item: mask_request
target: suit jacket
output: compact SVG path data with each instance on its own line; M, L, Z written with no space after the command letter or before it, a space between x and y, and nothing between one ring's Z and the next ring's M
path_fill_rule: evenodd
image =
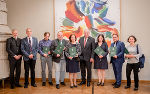
M26 38L22 39L21 44L21 50L23 54L24 61L28 61L29 59L29 55L32 54L33 54L33 60L36 60L37 58L38 46L38 42L37 38L33 37L32 38L32 52L30 52L30 44L28 42L27 36Z
M116 44L117 50L117 59L116 59L112 57L111 56L111 61L109 62L114 63L115 63L119 62L124 63L125 59L124 61L124 54L125 46L123 42L119 41L118 40ZM113 44L112 42L111 47L114 47L114 43Z
M9 60L12 59L10 60L14 59L15 61L14 56L17 55L21 55L22 54L21 51L21 39L19 38L18 37L16 41L13 37L9 38L8 38L6 42L6 50L8 53L8 58Z
M59 40L60 39L56 39L52 41L51 45L50 50L52 54L52 60L55 62L59 63L62 56L65 56L64 51L60 56L61 57L56 57L57 55L54 51L56 48L58 44ZM62 42L65 47L66 47L66 46L68 43L68 41L64 39L63 38ZM65 58L66 58L67 57L65 57Z
M80 59L83 60L90 61L90 58L93 58L94 60L94 55L95 43L95 39L89 36L86 43L85 48L84 45L84 37L81 37L79 41L79 42L81 46L81 52Z

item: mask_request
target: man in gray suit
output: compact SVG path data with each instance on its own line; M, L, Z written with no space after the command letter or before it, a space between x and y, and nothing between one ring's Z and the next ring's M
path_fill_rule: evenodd
M26 36L23 40L22 38L21 46L21 50L23 54L24 63L25 75L25 79L24 88L28 88L28 84L29 84L28 80L29 76L29 67L31 71L31 86L36 87L38 86L35 84L35 67L37 56L36 57L38 50L38 42L37 38L31 36L32 34L32 32L30 28L27 28L26 30L27 38Z
M51 49L51 52L53 56L52 60L54 61L55 67L55 74L56 84L56 88L59 89L60 88L59 85L59 83L60 85L59 80L61 80L61 85L64 85L65 87L64 79L65 75L66 63L66 58L64 52L65 48L64 49L62 53L61 54L57 54L56 55L55 50L59 44L59 43L65 46L63 47L66 47L66 46L68 42L68 40L67 42L64 38L63 40L63 33L62 32L58 32L57 35L57 39L56 39L52 41L50 49Z
M79 42L81 46L81 52L82 52L80 56L80 64L81 74L82 80L80 84L78 85L86 84L86 77L85 79L86 75L86 68L87 70L87 86L90 86L91 78L91 62L94 62L94 55L95 43L95 39L89 36L90 33L89 30L85 30L84 35L84 36L80 38Z

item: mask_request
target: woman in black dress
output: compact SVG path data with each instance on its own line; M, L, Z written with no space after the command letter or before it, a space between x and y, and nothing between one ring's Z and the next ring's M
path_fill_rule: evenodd
M66 68L66 72L69 72L70 84L71 82L70 88L77 87L76 80L77 76L77 72L80 72L79 63L79 57L78 57L81 53L81 48L80 44L76 42L76 36L73 34L71 34L69 38L69 41L71 41L67 44L65 54L66 55L68 59L67 58ZM76 49L76 53L77 53L75 57L70 56L70 54L69 49L73 47L77 48ZM74 82L73 80L74 78Z
M97 86L102 85L100 86L104 86L105 71L105 69L108 69L108 63L107 59L108 51L108 46L106 42L105 43L104 35L102 34L100 34L97 39L97 41L95 45L96 48L95 49L99 46L100 47L104 50L105 53L101 55L98 56L95 52L94 59L94 69L97 69L98 76L99 82L98 81Z

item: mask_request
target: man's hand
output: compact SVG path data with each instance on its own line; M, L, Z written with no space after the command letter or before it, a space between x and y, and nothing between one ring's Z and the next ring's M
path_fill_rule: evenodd
M48 55L47 54L43 54L44 57L48 57Z
M100 59L104 57L102 56L101 54L99 57Z
M72 60L73 57L67 57L71 60Z
M48 53L49 54L51 54L50 50Z
M17 60L21 59L18 57L20 56L15 55L14 58Z
M113 56L113 57L117 59L117 55Z
M59 53L58 55L57 53L57 57L60 57Z
M33 59L33 54L30 54L29 57L31 59Z
M90 58L90 62L94 63L94 59L92 58Z

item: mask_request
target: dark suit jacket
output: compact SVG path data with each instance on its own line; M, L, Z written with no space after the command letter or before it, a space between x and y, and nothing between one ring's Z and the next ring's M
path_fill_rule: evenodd
M84 37L81 37L79 41L79 42L81 46L81 53L80 58L81 60L90 61L90 58L93 58L94 60L94 55L95 43L95 39L89 36L86 43L86 44L84 48Z
M21 39L19 38L18 37L16 41L13 37L9 38L8 38L6 42L6 50L8 53L8 59L11 60L9 59L13 60L11 59L15 60L14 56L17 55L21 55L22 54L21 51Z
M54 51L56 48L58 44L59 40L60 39L56 39L52 41L50 49L52 54L52 58L53 56L52 60L55 62L59 63L62 56L65 55L64 52L59 56L61 57L56 57L57 55ZM64 39L63 38L62 42L65 47L66 47L66 46L68 43L68 41ZM66 58L66 57L65 56L65 58Z
M111 61L109 62L114 63L115 63L119 62L124 63L125 59L124 61L124 54L125 46L123 42L119 41L118 40L116 45L117 49L117 59L116 59L112 57L111 56ZM114 43L113 44L112 42L111 47L114 47Z
M38 46L38 42L37 38L33 37L32 38L32 51L31 53L30 50L30 44L28 42L27 36L26 38L22 39L21 44L21 50L23 54L24 61L28 61L29 60L29 56L32 52L33 55L33 60L36 60L37 58Z

